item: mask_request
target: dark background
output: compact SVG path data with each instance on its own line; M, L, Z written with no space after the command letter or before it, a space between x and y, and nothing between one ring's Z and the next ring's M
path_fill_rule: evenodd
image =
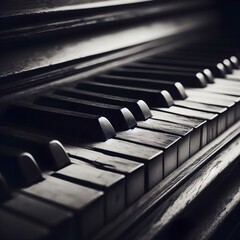
M227 31L231 31L235 34L240 35L240 0L218 0L217 2L217 6L218 10L221 14L223 20L222 23L223 28Z

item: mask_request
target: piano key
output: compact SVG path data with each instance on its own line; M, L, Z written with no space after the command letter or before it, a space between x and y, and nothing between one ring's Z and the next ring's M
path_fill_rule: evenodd
M231 62L235 69L239 69L240 67L239 60L236 56L232 56L229 58Z
M125 194L125 178L122 174L105 171L101 169L98 169L90 165L79 160L77 164L72 164L60 170L53 173L53 176L63 179L67 181L82 185L90 188L99 190L104 192L103 198L105 203L106 219L108 221L124 210L127 197Z
M149 190L163 179L163 151L155 148L150 147L124 141L116 139L110 139L103 144L101 143L94 143L90 145L87 145L88 148L97 151L110 155L129 159L137 162L144 163L145 167L145 190Z
M179 147L179 143L181 139L181 137L174 135L160 132L156 132L149 130L138 128L122 132L119 132L116 136L116 138L122 140L140 144L143 145L157 148L158 149L163 150L163 174L165 178L167 176L178 167L178 157L181 157L178 155L178 151L189 152L189 147L188 149L187 146L181 146L183 147L187 147L185 149L180 149ZM179 162L182 162L186 159L179 159Z
M240 69L239 70L239 66L238 64L238 68L235 68L232 74L227 74L226 78L227 78L231 76L239 77Z
M55 177L47 176L44 181L40 182L29 187L20 190L21 193L38 199L44 201L72 212L74 215L74 221L78 228L78 236L75 237L78 239L88 239L98 230L103 226L104 220L104 211L103 192L68 182Z
M108 155L85 148L82 148L77 146L65 145L66 149L68 153L71 157L71 161L76 164L80 163L78 159L79 159L88 163L97 168L112 172L123 174L125 175L126 187L126 195L127 197L126 202L127 206L135 201L144 194L144 184L145 180L144 169L144 164L136 162L126 159L118 157Z
M214 86L209 86L204 90L208 92L218 93L226 95L229 95L233 96L240 97L239 89L234 88L230 86L229 87L217 85L217 84Z
M217 128L218 124L217 123L217 114L210 113L194 110L189 109L180 107L173 106L169 108L156 108L153 110L164 111L170 113L174 113L179 115L186 116L194 118L202 119L203 120L207 120L207 139L203 138L202 137L201 143L202 141L203 146L210 142L211 141L216 137L218 129Z
M9 212L5 210L0 209L0 235L2 240L18 239L24 237L24 239L29 240L33 240L48 239L49 234L50 234L49 230L45 227L33 222L26 219L21 216L17 216L15 213Z
M123 130L127 130L136 126L136 122L134 117L130 111L127 108L108 104L104 104L96 102L84 100L81 100L69 97L62 96L51 94L43 95L38 98L35 103L42 106L52 107L77 112L91 114L97 114L107 118L113 126L115 130L119 131Z
M239 97L232 96L218 93L210 92L205 91L205 89L186 89L186 90L189 94L189 98L194 96L203 96L204 94L203 102L205 98L210 98L216 101L216 105L219 104L219 106L229 106L227 105L228 103L230 107L231 106L235 103L239 102ZM208 100L207 100L208 102L210 101ZM213 104L212 101L211 104Z
M108 74L120 76L131 77L137 77L144 78L161 80L173 82L179 82L188 87L198 87L202 88L206 86L207 84L206 80L203 74L202 73L198 73L194 74L183 72L176 72L170 71L164 70L166 71L160 70L146 70L139 68L130 68L130 69L122 67L123 68L118 68L109 72L108 73Z
M22 124L32 126L32 127L51 132L61 135L75 137L76 139L83 140L83 139L87 140L92 139L97 140L104 141L114 136L115 132L112 126L109 121L105 118L100 116L87 114L64 110L60 111L59 109L31 104L25 103L21 104L12 105L8 112L8 117L13 121L21 122Z
M22 151L15 148L11 148L4 145L0 145L0 171L3 175L7 181L9 185L15 187L24 186L28 186L32 184L40 181L43 179L42 174L39 168L31 154Z
M54 93L60 95L62 95L68 97L79 99L92 101L96 101L101 103L105 103L119 106L123 106L127 108L131 111L134 116L136 120L145 120L152 116L150 110L145 102L141 100L139 100L128 98L120 97L112 95L103 94L95 92L85 91L68 87L67 89L66 87L55 91Z
M15 215L20 215L32 222L36 222L48 228L51 232L51 239L67 239L69 238L74 239L74 235L75 235L78 228L74 229L73 217L71 212L60 208L38 199L32 198L29 196L17 193L15 193L13 197L9 200L5 202L1 205L1 209L15 213Z
M204 145L202 145L206 142L207 136L207 131L206 120L197 119L195 118L185 117L180 115L164 112L163 112L152 110L153 117L151 118L158 120L163 120L168 122L172 122L177 124L181 124L194 128L191 138L190 152L190 156L191 156L201 149ZM204 143L200 141L202 141L202 139L204 139Z
M215 78L215 82L217 85L218 86L222 85L221 86L231 87L235 87L239 88L240 86L240 82L235 81L227 79L221 78Z
M167 90L171 95L174 99L182 99L182 100L187 98L184 88L181 83L177 82L171 82L173 83L166 81L154 80L147 78L140 78L128 77L112 75L101 75L94 78L94 81L105 83L113 85L115 84L123 86L131 86L135 87L137 86L143 88L159 90Z
M188 126L181 123L178 124L173 122L170 122L158 119L156 119L152 118L145 121L140 121L137 123L137 127L146 129L151 130L169 133L181 136L185 136L190 133L193 129L193 128ZM155 114L154 116L156 117Z
M174 59L158 58L159 59L153 58L147 58L145 59L144 59L140 62L147 63L154 63L156 64L177 66L188 67L206 68L210 70L214 75L214 76L222 78L220 77L223 77L223 79L226 75L226 73L224 65L222 63L218 63L217 65L214 63L200 62L202 61L196 62L195 62L188 60L183 60L179 61L178 59Z
M152 64L146 63L136 62L138 63L132 63L127 65L128 68L139 68L151 70L164 70L176 72L180 72L193 73L195 74L199 72L204 74L205 78L206 79L208 83L214 83L214 78L212 73L209 69L205 68L189 67L168 65L164 65L151 63Z
M212 105L209 104L209 105L196 102L186 101L188 100L183 101L179 100L174 102L174 105L177 106L201 111L206 112L214 113L218 114L217 133L217 135L221 134L227 127L227 108L223 107L220 107Z
M225 67L227 75L228 74L229 74L233 73L234 67L234 66L229 59L225 59L222 61Z
M9 199L11 195L10 189L9 188L6 182L6 181L1 173L0 174L0 203Z
M179 141L178 148L178 165L180 165L188 159L189 159L190 155L190 149L194 149L194 141L192 141L192 138L194 138L194 133L193 128L182 124L178 124L170 122L152 119L149 119L145 121L139 121L137 125L140 129L141 128L158 132L163 132L173 134L179 136L183 138ZM184 149L189 149L188 151L184 151Z
M232 74L227 74L226 79L227 79L232 76L237 78L235 79L238 80L239 80L240 72L240 70L239 69L235 69ZM233 78L232 81L236 82Z
M235 99L231 98L229 99L228 97L230 96L225 96L225 95L208 92L187 90L187 91L189 95L188 100L193 102L197 102L207 104L212 103L209 105L213 105L222 107L226 107L228 108L227 113L227 127L231 126L236 120L237 112L239 111L238 109L238 105L239 103L236 105Z
M228 80L239 82L240 80L239 71L234 74L228 74L226 77L227 81Z
M227 100L232 100L235 102L236 108L236 115L239 111L239 108L240 94L238 89L240 89L240 83L235 84L233 83L232 85L232 81L226 80L220 80L220 82L217 82L217 87L215 92L211 89L208 89L207 92L215 94L215 93L222 97L222 99ZM238 118L239 117L235 118L238 119Z
M163 106L168 107L172 105L173 104L173 100L171 96L167 91L163 90L163 91L140 88L132 87L127 87L116 85L114 86L107 84L88 82L87 84L86 82L78 85L78 89L88 90L89 91L93 91L101 93L114 95L118 96L131 98L136 99L141 99L145 101L149 106Z
M0 126L0 143L7 145L16 147L31 153L37 161L40 167L44 169L52 169L54 170L62 168L70 164L70 161L65 151L65 150L60 142L56 140L52 140L49 138L34 134L32 134L19 130L13 128Z

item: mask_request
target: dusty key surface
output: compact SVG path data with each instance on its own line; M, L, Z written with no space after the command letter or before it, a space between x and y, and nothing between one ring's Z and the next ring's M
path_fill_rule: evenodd
M151 118L158 120L163 120L168 122L172 122L177 124L181 124L194 128L194 130L191 139L190 152L190 156L191 156L195 153L200 150L201 147L203 147L202 140L207 138L207 131L206 120L202 120L188 117L185 117L180 115L163 112L152 110L153 117Z
M136 143L148 146L157 148L163 150L164 165L163 173L164 171L164 177L165 177L171 173L171 172L177 168L178 162L178 156L179 142L181 139L181 137L174 135L160 132L156 132L144 129L136 128L131 130L118 133L116 136L117 139L121 139L127 141ZM182 150L188 152L189 152L189 148ZM181 158L179 162L183 161Z
M155 148L150 147L124 141L116 139L110 139L103 143L97 143L89 145L87 147L110 155L126 158L142 163L144 163L145 167L145 188L147 191L163 179L163 151Z
M202 143L203 147L205 145L215 138L217 134L217 114L210 113L194 110L184 108L180 107L173 106L169 108L156 108L156 110L172 113L173 113L184 116L200 119L205 120L207 120L207 138L202 138Z
M212 113L218 114L217 119L217 135L221 134L227 127L227 108L225 107L216 106L208 104L209 105L202 103L196 102L192 102L187 100L183 101L179 100L180 101L175 101L174 105L176 106L183 107L189 109L195 110Z
M50 234L49 229L36 223L34 223L30 220L26 219L20 215L16 215L16 213L9 212L5 210L0 209L0 235L2 240L19 239L22 235L27 240L38 240L46 238Z
M129 160L129 159L108 155L95 151L88 149L70 145L65 145L66 149L68 153L71 157L71 161L76 164L79 164L79 159L84 161L90 164L96 168L103 169L103 170L123 174L125 175L126 187L126 194L127 198L126 200L126 204L129 205L135 201L144 194L144 187L145 179L144 168L144 164Z
M69 211L60 208L51 204L45 202L38 199L33 198L29 196L17 193L12 198L5 202L1 205L1 209L4 209L15 212L15 213L39 223L45 226L51 230L51 236L60 239L72 238L76 232L77 229L74 229L73 214Z
M53 176L55 176L77 184L83 185L90 188L99 190L105 192L103 197L105 202L105 206L106 212L105 211L107 221L109 220L124 210L127 196L125 196L126 191L125 190L125 178L122 174L105 171L101 169L98 169L91 165L83 162L79 160L77 164L72 164L58 171L53 173Z
M139 121L137 127L158 132L163 132L173 134L182 137L179 141L178 146L178 165L179 165L186 161L190 156L190 149L194 148L193 143L194 145L194 141L191 139L194 138L194 133L193 128L182 124L178 124L161 120L149 119L145 121Z
M70 211L74 214L76 226L78 227L79 231L78 233L80 238L87 239L99 229L103 225L104 221L104 211L103 192L95 190L71 183L54 177L49 176L43 181L38 183L31 186L27 188L21 189L21 192L61 207Z

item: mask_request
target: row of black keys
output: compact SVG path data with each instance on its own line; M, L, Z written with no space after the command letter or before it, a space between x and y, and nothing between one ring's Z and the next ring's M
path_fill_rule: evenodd
M2 118L2 125L0 129L0 137L1 208L1 225L11 222L16 231L9 231L7 227L2 229L1 236L13 238L23 231L31 239L56 236L64 238L87 238L173 171L195 153L240 119L239 100L240 81L237 58L231 55L231 49L225 50L204 46L197 46L202 51L196 54L195 48L180 50L142 60L114 70L93 79L89 82L80 83L73 87L64 88L11 106ZM65 145L65 150L63 146L55 138L60 139Z

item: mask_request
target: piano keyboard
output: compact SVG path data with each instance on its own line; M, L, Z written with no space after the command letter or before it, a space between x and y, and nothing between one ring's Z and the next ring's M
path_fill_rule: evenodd
M0 229L1 239L18 239L22 236L27 239L88 239L97 235L98 231L109 224L156 186L166 179L189 159L240 120L240 74L237 49L224 42L219 41L192 45L164 53L160 53L110 70L86 80L80 80L71 85L61 87L11 104L5 111L1 119L0 134L0 199L1 203L0 216Z

